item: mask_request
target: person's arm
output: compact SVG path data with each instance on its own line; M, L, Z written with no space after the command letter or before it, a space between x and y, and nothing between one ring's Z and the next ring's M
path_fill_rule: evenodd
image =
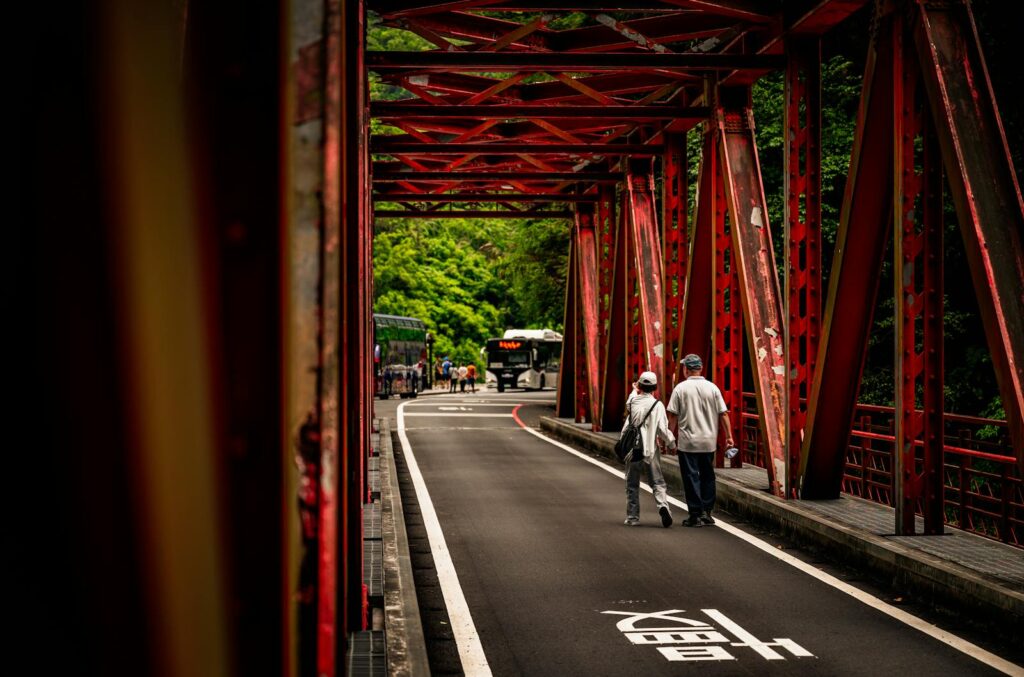
M657 423L657 438L665 443L669 450L675 449L675 437L670 428L667 422L664 407L659 407L660 411L656 412L658 416Z
M731 430L732 431L730 419L728 411L720 413L720 425L723 426L726 433L726 446L731 447L735 446L735 442L732 436Z

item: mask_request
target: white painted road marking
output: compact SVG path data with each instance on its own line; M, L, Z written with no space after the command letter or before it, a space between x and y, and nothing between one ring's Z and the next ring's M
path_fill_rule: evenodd
M866 605L931 637L1005 674L1020 677L1024 677L1024 668L998 656L970 642L921 619L841 580L731 525L716 515L717 527L818 580L850 596ZM537 431L519 422L523 430L555 446L624 480L624 472L611 467ZM672 497L667 498L671 504L685 511L687 505ZM641 488L650 493L652 488L646 483L641 483Z
M435 510L428 491L412 450L404 425L404 408L407 403L401 403L397 409L398 434L414 486L422 517L427 533L435 568L464 671L467 677L491 677L491 672L462 589Z

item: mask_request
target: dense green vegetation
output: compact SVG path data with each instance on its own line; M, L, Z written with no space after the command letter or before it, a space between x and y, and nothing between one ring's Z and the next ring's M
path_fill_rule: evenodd
M463 219L413 221L380 219L376 222L375 261L376 311L421 317L437 337L436 355L450 354L456 360L477 359L483 342L509 326L561 328L569 223L556 221L490 221ZM869 18L864 12L823 44L822 226L825 243L823 267L827 280L853 140ZM947 199L946 220L946 408L951 412L1000 417L1002 412L953 208ZM975 0L974 9L1015 164L1020 173L1024 143L1024 118L1017 93L1022 90L1021 71L1013 66L1011 28L1005 8L993 0ZM781 245L783 202L783 79L779 73L763 78L754 89L757 137L767 200L777 248ZM893 282L889 263L884 268L860 400L877 404L893 403ZM407 32L375 26L370 32L370 49L432 49L428 42ZM700 144L699 128L689 135L691 191L695 189ZM410 96L404 90L377 82L371 84L374 99L390 99Z

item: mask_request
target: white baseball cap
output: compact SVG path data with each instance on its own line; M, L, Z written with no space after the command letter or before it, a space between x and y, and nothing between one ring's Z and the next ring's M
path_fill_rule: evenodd
M645 371L639 376L638 383L642 385L653 386L657 385L657 377L655 373L650 371Z

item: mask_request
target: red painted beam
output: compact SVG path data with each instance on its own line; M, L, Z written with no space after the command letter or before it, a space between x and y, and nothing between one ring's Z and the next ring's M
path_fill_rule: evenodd
M600 399L599 366L598 358L600 354L598 320L598 272L597 243L594 225L594 208L590 205L579 205L575 212L575 225L577 280L579 293L577 298L581 345L583 349L583 374L577 373L577 379L585 380L586 394L582 407L578 406L577 411L583 409L589 422L593 423L598 420Z
M881 34L869 50L853 147L830 277L817 365L813 380L801 453L803 473L801 498L836 499L840 492L845 459L878 289L881 269L891 226L893 127L893 100L891 82L893 58L888 26L878 28Z
M485 181L504 182L513 181L528 182L551 181L595 182L619 182L623 176L617 173L601 172L499 172L474 171L468 172L394 171L382 171L373 175L373 182L392 182L403 181L437 183L443 183L463 181Z
M534 156L541 155L652 155L660 153L664 147L657 145L633 144L600 144L537 143L525 148L523 144L501 143L437 143L431 144L412 142L390 142L387 137L377 137L371 140L371 152L383 154L410 154L455 155L475 154L488 155L509 155L516 156L527 154Z
M572 203L597 201L598 197L594 195L575 194L511 193L502 193L498 192L482 194L483 193L466 193L374 193L373 198L374 202L416 202L439 203L475 203L498 202L559 202Z
M504 219L573 218L573 212L566 210L555 211L551 210L525 210L521 211L501 210L426 210L422 211L404 210L374 210L374 218L420 218L439 219L462 218Z
M736 20L702 13L684 12L675 12L654 16L620 22L626 28L660 44L664 44L707 37L728 28L736 23ZM556 51L591 52L615 51L637 47L637 43L605 25L598 25L556 32L549 39L549 43Z
M391 102L375 102L371 104L371 116L380 119L404 118L412 121L432 119L497 119L501 120L519 118L546 119L593 119L660 120L683 119L702 121L708 117L710 110L706 108L671 105L614 105L552 106L520 104L470 105L438 105L417 103Z
M767 455L766 464L770 486L777 496L786 497L784 485L788 465L785 438L786 397L784 316L781 290L779 285L769 222L756 147L752 109L723 109L717 117L724 182L729 210L732 235L732 266L737 272L754 381L763 444ZM732 347L734 359L743 353L741 341Z
M713 71L743 69L779 69L785 66L784 58L775 55L706 53L675 53L665 54L638 52L618 53L601 53L451 52L436 51L408 52L369 51L366 56L368 69L379 72L447 70L468 71L556 71L587 72L607 70L639 69L643 70L682 69L697 71Z
M621 211L614 225L614 245L610 292L608 302L608 327L604 352L605 360L603 367L601 393L601 430L616 431L622 427L628 383L626 376L627 322L627 297L632 291L628 286L628 269L630 265L628 254L629 229L624 224L626 217ZM614 200L614 192L608 198Z
M954 201L1003 404L1020 467L1024 469L1024 275L1024 205L970 9L967 2L952 2L937 6L919 2L920 19L914 36Z
M664 295L662 251L657 220L657 212L653 192L654 188L653 169L650 161L632 162L626 180L626 216L633 247L633 257L631 261L637 276L640 330L643 341L640 366L657 374L663 374L664 348Z
M711 127L704 135L696 201L693 238L689 242L688 261L679 348L676 353L684 356L690 353L698 354L707 360L711 353L712 313L714 298L715 259L714 255L715 215L718 208L717 195L723 191L716 189L716 185L721 183L717 150L717 132ZM676 381L682 377L681 369L677 363L674 367Z
M575 407L576 403L575 391L577 379L577 365L576 352L578 341L577 297L579 284L577 279L578 269L575 238L571 238L570 242L566 275L566 294L564 307L563 336L558 387L556 398L556 417L576 419Z

